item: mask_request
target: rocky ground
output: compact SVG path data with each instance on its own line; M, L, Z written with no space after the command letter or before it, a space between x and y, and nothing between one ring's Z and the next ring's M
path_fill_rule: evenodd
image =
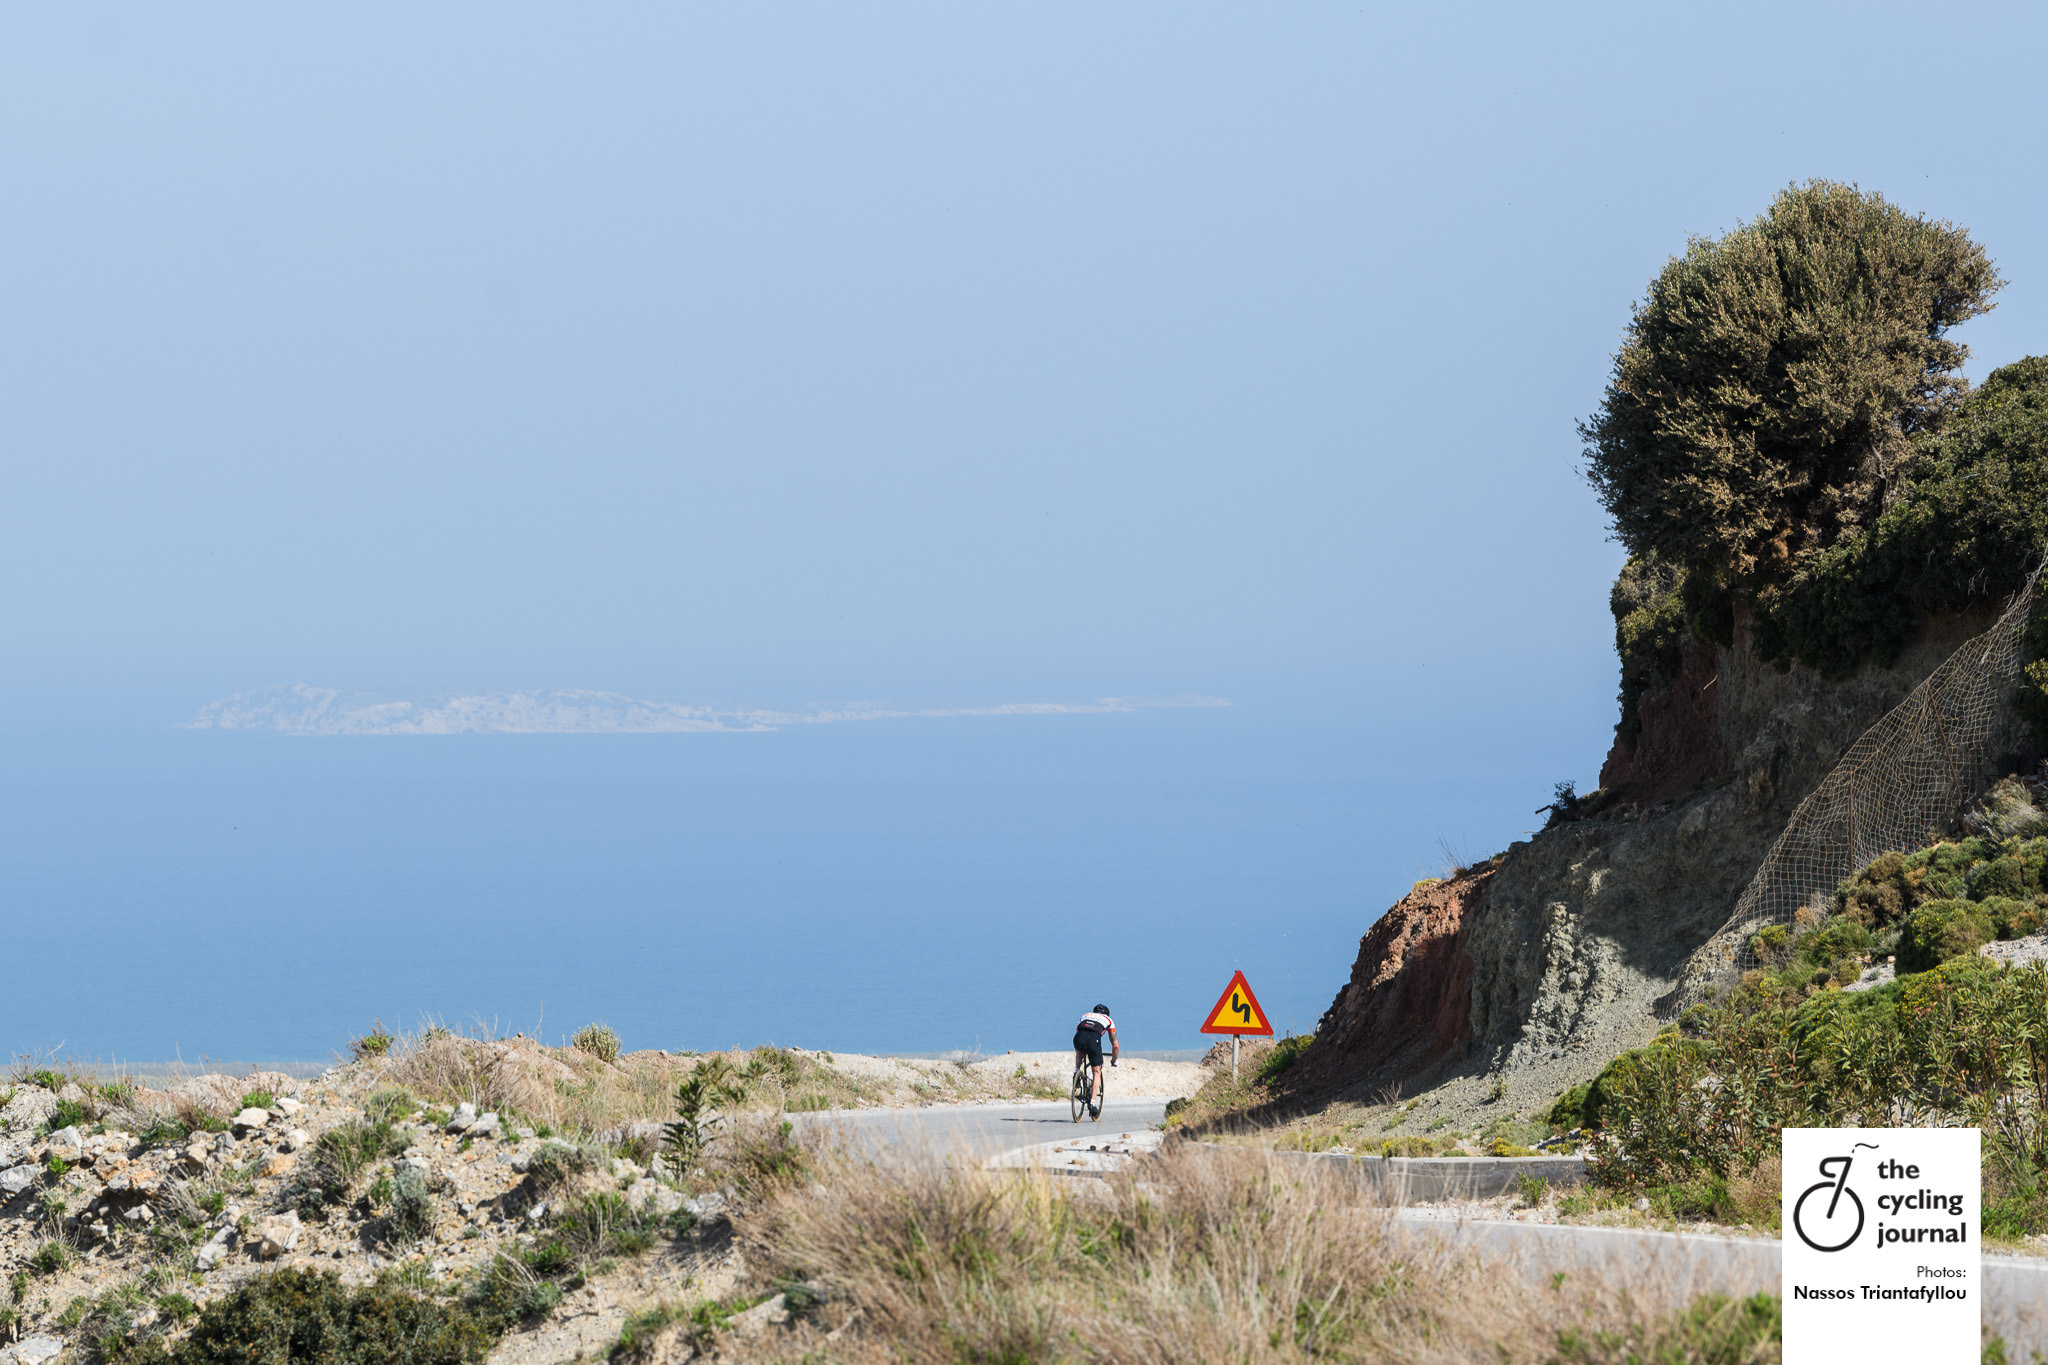
M685 1179L656 1159L661 1120L673 1116L675 1085L708 1059L670 1053L632 1053L609 1061L523 1039L487 1040L437 1033L305 1079L274 1072L195 1076L158 1088L44 1071L0 1088L0 1365L38 1365L61 1345L90 1360L89 1341L110 1327L162 1331L261 1272L291 1266L336 1272L346 1284L386 1281L442 1296L467 1293L504 1258L545 1242L563 1218L589 1223L591 1210L661 1235L622 1241L632 1254L612 1254L600 1229L585 1261L553 1278L564 1295L543 1318L502 1338L491 1360L524 1365L603 1357L630 1316L658 1304L715 1300L737 1284L740 1269L721 1214L728 1193L713 1170ZM752 1075L746 1109L767 1124L777 1112L1062 1097L1072 1057L1060 1051L954 1062L765 1049L720 1059ZM1123 1095L1190 1094L1202 1077L1198 1065L1127 1058L1117 1073ZM771 1304L752 1314L766 1325L777 1311Z

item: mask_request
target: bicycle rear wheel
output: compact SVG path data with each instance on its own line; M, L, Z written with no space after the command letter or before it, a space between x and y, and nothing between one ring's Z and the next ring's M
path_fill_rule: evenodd
M1076 1066L1070 1088L1070 1107L1073 1121L1079 1122L1088 1111L1089 1098L1092 1086L1089 1066L1084 1062Z

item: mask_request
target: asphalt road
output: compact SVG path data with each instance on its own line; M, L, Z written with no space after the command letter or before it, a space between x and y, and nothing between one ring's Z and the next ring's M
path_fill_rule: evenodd
M968 1105L834 1112L792 1117L804 1134L840 1138L855 1148L885 1159L927 1155L983 1160L1020 1147L1060 1140L1086 1131L1109 1132L1147 1128L1162 1122L1167 1101L1162 1098L1117 1099L1112 1095L1099 1122L1073 1123L1068 1101Z

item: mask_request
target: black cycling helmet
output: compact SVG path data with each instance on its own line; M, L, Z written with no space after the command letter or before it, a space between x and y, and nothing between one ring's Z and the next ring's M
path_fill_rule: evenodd
M1093 1012L1108 1015L1110 1011L1106 1005L1098 1003L1093 1008Z

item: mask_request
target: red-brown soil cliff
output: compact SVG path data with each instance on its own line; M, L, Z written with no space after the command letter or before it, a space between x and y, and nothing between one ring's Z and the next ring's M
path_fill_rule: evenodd
M1474 964L1466 946L1472 916L1484 900L1491 873L1490 864L1449 879L1420 884L1379 919L1362 938L1351 977L1317 1027L1317 1046L1304 1054L1289 1088L1314 1093L1352 1092L1359 1098L1372 1098L1379 1089L1397 1086L1445 1057L1461 1056L1471 1034L1471 984Z

